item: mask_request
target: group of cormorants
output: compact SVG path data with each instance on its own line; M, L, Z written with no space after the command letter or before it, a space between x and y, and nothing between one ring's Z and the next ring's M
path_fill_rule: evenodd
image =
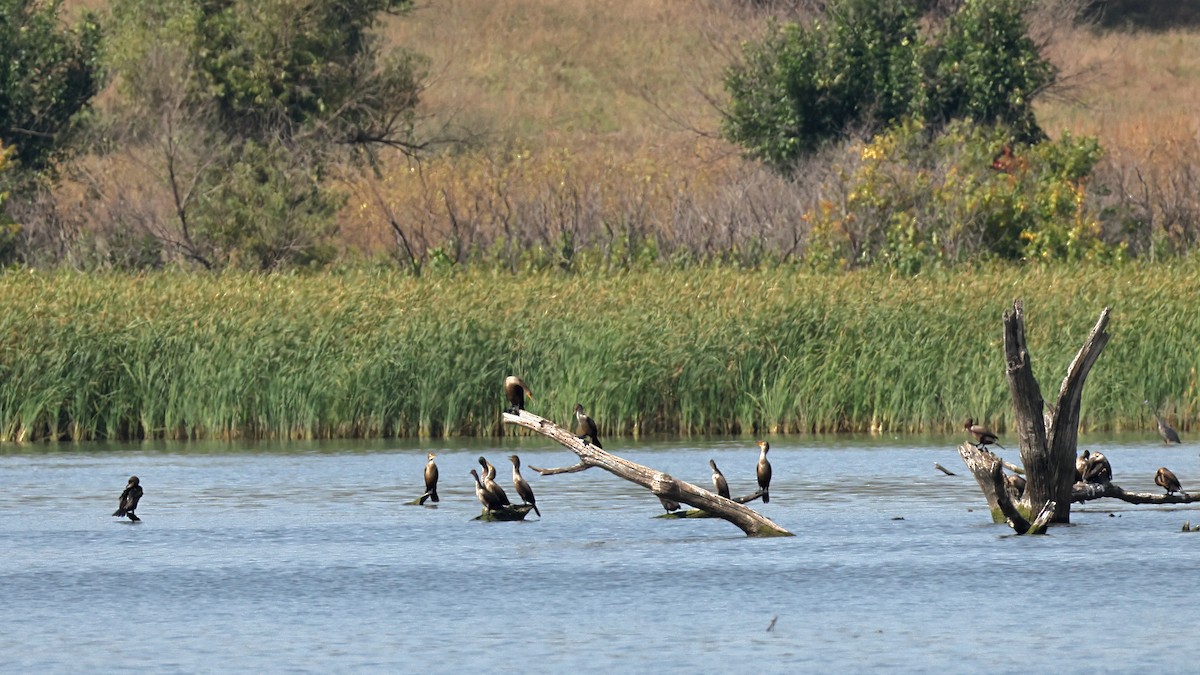
M1076 460L1075 469L1075 481L1093 484L1111 483L1113 475L1111 464L1103 453L1090 451L1085 449ZM1003 448L998 442L997 435L985 427L974 422L973 418L967 418L963 426L975 439L974 445L981 450L986 450L988 444ZM1182 492L1179 480L1174 473L1165 467L1158 467L1154 480L1155 484L1165 489L1168 494ZM1155 416L1158 433L1166 444L1181 443L1179 436L1157 412ZM1006 480L1018 495L1022 494L1025 486L1025 480L1019 476L1007 476Z
M760 449L760 454L756 469L757 482L764 503L769 503L769 487L772 476L772 468L767 458L770 447L768 442L759 440L757 444ZM731 495L727 480L716 464L714 459L710 459L709 464L712 470L712 481L716 494L731 500ZM677 509L678 505L674 509L668 508L669 511Z

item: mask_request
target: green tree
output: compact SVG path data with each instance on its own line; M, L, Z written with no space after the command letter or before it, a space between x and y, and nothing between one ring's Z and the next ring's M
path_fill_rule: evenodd
M787 175L800 157L854 130L874 134L911 117L922 120L933 134L953 119L1009 125L1016 141L1031 141L1041 137L1032 109L1032 100L1055 80L1056 72L1029 37L1024 14L1034 0L967 0L944 21L929 21L931 32L926 37L918 30L917 8L926 4L915 0L832 0L822 18L807 26L770 24L764 39L746 44L743 60L728 69L724 83L730 100L722 128L726 138L744 147L748 154Z
M1045 137L1037 123L1032 108L1032 100L1055 81L1058 72L1053 64L1041 56L1038 47L1029 35L1024 15L1034 0L966 0L958 11L949 17L936 44L924 54L929 83L929 102L926 112L927 119L943 123L959 118L1005 125L1013 131L1016 141L1035 142Z
M114 0L110 64L117 77L131 138L158 148L168 195L173 204L175 229L162 239L170 251L210 269L234 265L264 269L328 260L334 213L344 198L326 179L332 163L387 147L415 153L420 147L412 127L422 85L423 59L402 49L385 50L375 30L386 15L405 11L412 0L371 0L349 3L338 0Z
M100 28L94 17L88 13L74 28L64 29L60 21L61 0L0 0L0 142L15 149L14 161L25 170L42 171L65 146L68 134L78 113L88 105L98 90L102 76L99 62Z

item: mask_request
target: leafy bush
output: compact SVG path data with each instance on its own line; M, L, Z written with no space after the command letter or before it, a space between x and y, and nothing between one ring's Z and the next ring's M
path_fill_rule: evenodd
M748 154L789 175L798 158L851 131L874 133L911 117L923 120L932 131L954 119L964 118L987 124L1000 123L1012 126L1015 140L1030 141L1042 137L1031 108L1033 98L1055 80L1055 71L1028 36L1023 14L1033 0L967 0L944 22L930 22L938 28L926 38L919 31L912 0L836 0L829 4L824 19L807 26L771 24L763 40L745 45L744 60L727 70L725 84L730 100L723 127L726 138L744 147Z
M1061 260L1110 259L1123 257L1123 246L1102 240L1098 217L1085 200L1089 174L1101 155L1095 139L1066 137L1058 141L1006 148L1007 129L955 123L929 143L923 126L910 123L848 148L852 154L840 168L840 192L848 196L840 202L826 201L813 213L808 258L814 267L841 268L880 264L910 275L924 269L989 258L1008 260Z
M95 18L88 13L75 28L64 29L60 22L61 0L0 0L0 142L15 149L14 160L24 169L38 171L45 169L56 154L64 149L66 137L77 114L88 105L100 86L102 75L98 60L101 33Z

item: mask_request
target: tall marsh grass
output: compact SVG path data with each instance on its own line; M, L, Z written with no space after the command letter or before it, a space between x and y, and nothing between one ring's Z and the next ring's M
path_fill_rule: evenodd
M501 433L502 379L520 373L533 389L532 411L566 423L575 401L585 405L607 435L652 433L784 433L845 430L898 432L954 429L968 414L1004 429L1010 412L1001 343L1001 315L1014 298L1024 298L1035 373L1051 403L1066 367L1104 306L1112 306L1111 342L1093 371L1083 399L1082 424L1091 429L1147 428L1153 422L1141 401L1149 399L1183 430L1197 421L1196 365L1200 362L1200 271L1183 264L1102 269L991 268L895 279L871 271L823 277L781 269L750 272L716 268L632 273L607 277L473 273L415 278L404 274L359 272L342 275L89 275L11 271L0 276L0 440L174 437L178 438L434 436Z

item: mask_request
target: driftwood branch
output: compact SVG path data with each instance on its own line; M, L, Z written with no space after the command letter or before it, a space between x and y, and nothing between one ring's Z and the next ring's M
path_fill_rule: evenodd
M659 471L643 466L614 455L581 440L568 430L522 409L519 414L503 413L503 422L524 427L553 439L576 454L585 468L595 466L648 489L657 497L688 505L711 513L736 525L749 536L793 536L790 532L749 508L732 500L725 498Z
M579 472L591 468L592 465L583 462L569 467L551 468L542 468L530 465L530 469L535 471L544 476Z
M1200 501L1200 494L1178 493L1174 494L1156 493L1129 492L1114 483L1087 483L1079 482L1074 484L1071 495L1073 502L1085 502L1103 498L1112 498L1135 504L1187 504Z

